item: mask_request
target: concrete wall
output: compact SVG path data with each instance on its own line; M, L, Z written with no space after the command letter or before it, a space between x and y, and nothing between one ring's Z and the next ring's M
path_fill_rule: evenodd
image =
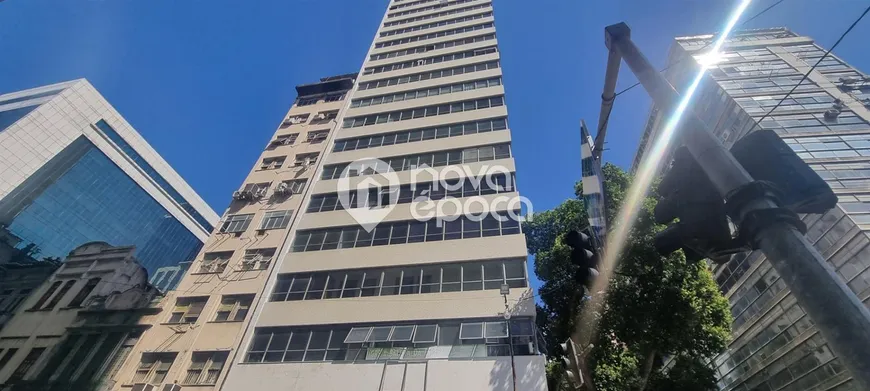
M496 359L478 360L434 360L416 363L385 363L357 364L327 363L264 364L241 364L233 367L233 375L223 387L223 391L244 391L248 390L269 391L336 391L359 390L408 391L507 391L513 390L510 357L501 357ZM526 391L546 390L544 356L517 356L515 360L517 390Z

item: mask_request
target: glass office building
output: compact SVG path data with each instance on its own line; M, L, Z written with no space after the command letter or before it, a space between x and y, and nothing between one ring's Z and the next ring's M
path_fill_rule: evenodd
M799 36L783 27L740 32L730 38L723 51L723 61L709 70L706 79L695 95L694 111L728 147L754 129L772 129L830 184L839 197L839 205L823 215L801 216L808 227L807 236L851 291L867 306L870 300L870 166L870 78L831 53L801 84L801 79L826 52L810 38ZM715 278L731 304L733 340L725 352L712 359L721 390L749 391L857 390L845 366L834 354L786 285L762 253L756 251L734 256L729 262L716 268ZM671 49L667 78L682 91L698 68L692 57L703 53L713 39L712 35L677 38ZM634 163L636 169L668 115L653 108ZM758 123L796 85L795 91L772 113Z
M7 231L19 239L18 247L34 244L38 250L37 258L52 257L64 258L71 250L86 242L104 241L116 246L136 245L136 258L148 269L153 284L164 290L172 288L184 273L180 265L186 265L193 259L218 220L217 216L169 166L114 110L86 80L79 80L0 96L0 155L0 222Z

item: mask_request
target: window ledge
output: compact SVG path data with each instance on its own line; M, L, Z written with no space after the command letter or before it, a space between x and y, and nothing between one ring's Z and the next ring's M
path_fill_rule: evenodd
M244 321L242 320L224 320L222 321L214 320L212 321L208 321L205 323L219 323L217 324L224 323L240 323Z
M161 325L193 325L197 322L161 322L163 323L158 323Z
M215 275L223 273L223 271L219 271L221 272L193 272L187 273L190 275Z
M215 387L216 383L207 384L193 383L178 383L178 385L184 387L184 388L191 387Z

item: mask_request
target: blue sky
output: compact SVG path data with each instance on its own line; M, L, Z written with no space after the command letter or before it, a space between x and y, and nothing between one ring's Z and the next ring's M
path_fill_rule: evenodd
M295 98L294 85L316 81L318 77L358 71L388 2L377 0L267 0L249 1L155 0L8 0L0 2L0 93L83 77L87 78L220 215ZM705 33L718 30L735 2L719 0L670 1L494 0L520 192L531 199L536 210L551 208L572 195L573 183L580 178L579 120L596 124L607 53L603 41L603 27L624 20L633 30L633 39L655 65L662 65L674 36ZM867 5L867 0L787 0L745 27L786 26L828 48ZM627 168L632 160L647 114L650 101L641 87L619 97L610 121L605 159ZM870 71L870 53L867 49L870 20L863 21L834 53L861 70ZM623 65L618 89L635 83L633 75ZM746 15L753 15L775 1L755 0Z

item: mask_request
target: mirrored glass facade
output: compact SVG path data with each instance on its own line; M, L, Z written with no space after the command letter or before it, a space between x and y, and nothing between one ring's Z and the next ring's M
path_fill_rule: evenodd
M35 243L40 249L40 257L50 256L63 258L74 248L88 241L104 241L114 245L136 245L136 258L154 275L160 267L171 266L193 259L203 243L106 156L102 151L83 138L80 142L88 143L81 157L29 204L21 210L8 226L10 231L27 243Z
M870 301L870 201L870 124L866 109L870 102L864 99L862 87L870 79L831 54L798 86L804 72L819 61L825 51L808 38L798 37L786 29L778 28L741 33L730 40L742 46L723 49L723 61L712 68L696 95L695 112L728 147L756 128L772 129L826 180L838 195L840 204L823 215L802 216L808 228L807 237L856 296L868 306ZM716 279L731 305L733 339L727 350L711 360L720 389L741 391L856 390L844 365L833 353L779 275L760 251L733 256L731 261L715 269ZM676 65L666 75L678 89L694 75L694 61L684 61L702 52L710 37L677 38L678 49L672 50L671 63ZM663 121L654 107L636 159L636 166ZM763 117L782 99L782 104L762 121ZM785 99L785 94L797 85L795 92Z

